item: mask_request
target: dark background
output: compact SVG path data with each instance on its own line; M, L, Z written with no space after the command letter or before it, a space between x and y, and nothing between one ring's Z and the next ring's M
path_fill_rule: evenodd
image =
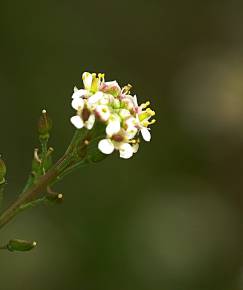
M140 0L108 1L16 1L1 1L0 8L1 55L0 70L0 150L8 166L8 181L5 206L20 192L30 168L33 148L37 146L36 122L42 109L46 107L54 122L51 143L55 149L55 159L59 157L68 145L74 130L68 119L74 114L69 102L74 84L81 87L81 75L83 71L105 72L107 80L117 79L121 84L132 83L140 101L151 100L158 122L153 126L151 144L143 144L132 160L120 160L116 154L99 164L79 170L55 187L65 195L65 202L59 206L43 207L25 212L0 232L2 244L10 238L20 238L38 241L38 248L28 253L0 252L0 288L4 290L26 289L31 290L79 289L90 290L238 290L243 289L242 263L243 153L243 2L235 0L221 1Z

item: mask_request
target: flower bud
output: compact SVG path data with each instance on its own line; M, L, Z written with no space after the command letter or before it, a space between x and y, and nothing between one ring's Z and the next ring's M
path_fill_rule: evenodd
M0 185L4 183L5 183L6 170L6 166L3 160L0 158Z
M24 240L14 239L15 240L10 240L7 246L7 249L10 251L29 251L33 249L37 244L35 241L28 241Z
M47 199L52 202L56 203L60 203L63 202L63 195L62 193L58 193L52 192L53 193L49 193L47 196Z
M49 138L49 134L52 128L52 121L46 111L47 110L43 110L38 122L38 131L41 139L47 139Z

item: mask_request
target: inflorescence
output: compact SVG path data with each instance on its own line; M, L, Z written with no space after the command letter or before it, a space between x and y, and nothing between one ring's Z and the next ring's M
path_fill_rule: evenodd
M72 124L78 129L84 128L91 130L94 126L96 120L103 122L105 125L105 131L106 137L98 143L98 147L101 152L105 154L111 154L114 150L118 150L121 158L127 159L133 156L133 154L137 152L139 147L139 132L145 141L150 141L151 139L150 129L148 126L155 123L155 119L150 120L155 114L155 112L149 108L150 103L149 101L140 105L138 103L136 95L132 96L130 92L131 88L131 85L126 85L122 89L116 81L105 82L104 74L98 74L85 72L82 77L84 86L84 89L79 89L75 86L72 98L72 107L78 112L71 119Z

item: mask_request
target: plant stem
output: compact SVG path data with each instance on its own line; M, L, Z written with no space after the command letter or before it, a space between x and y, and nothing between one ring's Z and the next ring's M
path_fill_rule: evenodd
M79 167L75 165L81 165L83 161L80 161L85 157L80 157L77 153L77 148L80 141L84 139L87 134L87 129L81 130L76 130L72 140L66 152L61 159L46 172L41 172L43 175L38 178L36 182L33 182L33 178L30 176L24 189L22 193L18 197L0 216L0 229L13 219L17 213L22 211L22 210L30 207L30 206L31 201L33 206L37 200L42 201L42 198L40 198L40 194L47 189L48 185L54 184L58 180L65 175L77 167ZM42 143L42 151L43 155L42 158L46 158L47 149L46 144ZM77 158L81 158L81 160L75 162L75 159L79 159ZM40 204L37 201L36 204ZM43 197L43 202L45 199Z
M36 184L33 185L19 196L1 215L0 218L0 229L10 221L12 220L19 210L20 207L28 202L32 201L34 199L42 192L46 190L47 186L55 180L61 171L62 169L63 164L65 164L66 159L66 155L64 155L46 174L40 177Z

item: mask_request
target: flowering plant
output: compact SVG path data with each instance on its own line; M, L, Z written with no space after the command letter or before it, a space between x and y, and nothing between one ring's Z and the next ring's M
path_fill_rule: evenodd
M131 95L131 85L126 85L122 89L116 81L105 82L104 74L98 74L85 72L82 77L84 88L80 89L75 87L73 92L71 105L76 112L71 118L71 122L76 128L73 138L63 156L54 164L52 162L52 156L53 148L48 147L48 143L52 126L52 120L44 109L38 123L38 130L41 146L41 150L35 148L31 173L22 192L12 204L7 209L3 211L0 217L0 229L15 217L20 212L26 209L45 202L58 202L62 200L63 195L52 190L53 185L67 174L80 167L88 164L98 162L102 160L108 155L117 149L121 158L127 159L132 157L138 151L140 141L139 134L147 142L151 140L151 135L149 125L155 123L154 119L150 120L156 113L149 108L149 101L140 105L139 106L136 95ZM36 242L14 239L0 248L12 251L27 251L32 249L36 244ZM2 196L6 182L6 166L2 159L0 159L0 194Z

